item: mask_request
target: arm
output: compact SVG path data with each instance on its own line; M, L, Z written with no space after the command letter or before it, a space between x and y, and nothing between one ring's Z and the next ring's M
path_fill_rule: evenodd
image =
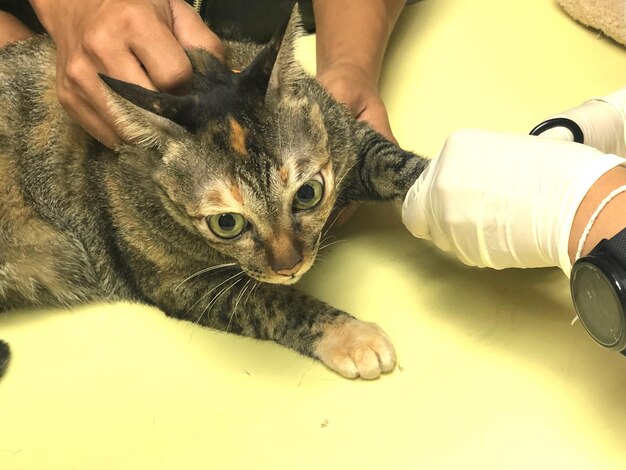
M569 241L569 250L570 262L574 262L576 258L576 253L584 231L593 214L604 199L614 190L626 184L626 168L619 166L609 171L597 180L589 190L577 210L572 226ZM589 232L583 244L581 256L588 254L602 239L610 239L626 226L626 193L621 193L610 200L598 215Z
M440 249L453 252L464 264L500 269L515 267L524 268L558 266L569 276L575 252L585 226L601 201L615 188L626 182L625 160L621 157L603 153L594 148L571 142L557 141L539 137L478 131L458 131L449 137L440 155L434 159L407 194L403 208L403 222L415 236L432 239ZM624 226L624 198L618 196L602 211L585 244L584 253L592 249L599 240L613 235Z
M344 103L359 119L367 121L377 130L387 138L394 140L384 105L378 93L378 81L388 40L406 0L315 0L313 4L317 31L317 75L320 82L340 101Z
M9 13L0 10L0 48L11 43L26 39L34 34L23 23Z
M558 266L569 276L572 264L578 256L587 254L604 238L609 239L620 231L625 225L626 192L612 192L626 185L625 135L626 121L626 88L608 95L588 101L559 115L570 119L582 129L585 145L574 144L572 132L563 127L554 127L541 133L540 137L472 131L457 132L448 139L440 155L436 157L408 193L403 208L403 220L413 235L431 239L441 249L452 252L466 264L496 268ZM584 233L596 210L600 210L585 239ZM602 209L603 201L610 195L608 202Z

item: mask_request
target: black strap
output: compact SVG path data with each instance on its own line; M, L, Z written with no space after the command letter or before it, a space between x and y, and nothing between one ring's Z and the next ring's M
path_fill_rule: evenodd
M548 130L557 127L564 127L571 131L574 138L574 142L584 144L584 133L577 123L570 119L562 117L549 119L541 123L530 131L530 135L538 136Z
M613 237L606 241L604 245L606 249L618 262L624 266L626 265L626 227Z

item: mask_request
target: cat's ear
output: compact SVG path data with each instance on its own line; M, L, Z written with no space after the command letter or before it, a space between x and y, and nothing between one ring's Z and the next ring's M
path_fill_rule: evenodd
M289 19L274 37L249 66L244 73L250 76L241 79L249 83L256 83L256 89L263 97L266 103L276 103L282 94L287 93L293 89L293 85L306 76L306 73L295 57L295 43L298 38L304 35L304 30L301 24L301 15L297 3L293 9Z
M296 84L308 76L302 66L296 58L295 49L296 43L298 39L306 34L302 24L302 19L299 6L296 4L293 9L285 30L279 53L271 75L266 100L269 102L277 102L281 95L292 93Z
M112 92L109 95L109 107L121 131L128 140L141 146L152 146L159 145L165 138L182 134L187 129L194 124L192 120L195 114L193 110L198 107L200 99L196 95L174 95L166 93L155 92L134 84L119 80L100 74L100 77Z
M258 99L263 103L267 94L270 80L272 73L276 66L277 60L285 38L285 34L288 23L285 23L273 38L261 51L239 76L239 87L247 93Z

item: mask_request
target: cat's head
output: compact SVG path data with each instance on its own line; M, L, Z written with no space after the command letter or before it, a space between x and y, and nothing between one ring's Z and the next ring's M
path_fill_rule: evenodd
M235 261L252 277L265 282L288 284L295 282L310 268L317 252L322 231L336 200L336 184L341 175L335 173L329 147L329 138L320 106L310 89L310 82L294 59L294 41L299 33L297 14L293 16L286 28L241 72L233 71L208 54L195 51L190 53L196 70L193 91L183 96L152 92L137 86L107 77L101 77L112 90L111 107L121 126L135 144L136 154L156 155L152 176L162 194L163 207L180 225L204 238L208 244Z

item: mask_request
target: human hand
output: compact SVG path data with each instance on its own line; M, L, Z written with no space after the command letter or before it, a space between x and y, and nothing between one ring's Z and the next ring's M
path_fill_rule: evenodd
M433 160L409 191L404 202L402 212L403 222L413 235L431 240L442 250L452 252L465 264L500 269L511 267L535 267L558 266L569 276L571 268L568 246L573 220L580 203L594 183L609 170L624 163L624 159L579 144L531 136L465 130L456 132L448 138L440 155Z
M389 140L397 144L396 140L392 133L386 108L379 94L376 79L354 64L343 63L330 66L318 73L317 78L328 91L339 101L345 104L357 119L368 122L373 128Z
M223 54L222 44L215 34L211 32L194 9L182 0L85 0L77 1L49 0L30 0L38 17L57 45L57 94L60 102L68 113L74 118L94 137L112 149L123 137L108 108L105 89L97 74L102 73L118 79L137 84L147 89L174 92L180 91L189 85L192 75L191 64L183 48L204 48L221 58Z

